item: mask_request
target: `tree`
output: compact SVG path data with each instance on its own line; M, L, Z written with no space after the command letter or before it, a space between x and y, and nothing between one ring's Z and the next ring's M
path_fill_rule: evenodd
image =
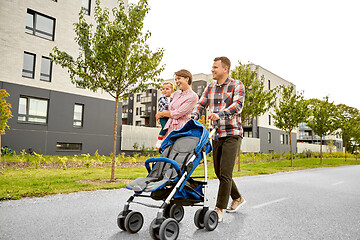
M5 89L1 89L0 92L0 153L1 151L1 135L3 135L5 134L5 130L6 128L10 129L10 128L7 123L10 118L12 117L11 110L11 104L6 102L5 98L9 96L9 94ZM0 154L0 163L1 161L1 152ZM5 163L4 161L4 165L5 167Z
M245 85L245 100L241 116L243 120L251 120L263 114L275 105L277 89L266 90L264 86L264 78L263 74L260 79L257 74L258 70L258 65L253 71L250 64L243 64L239 61L237 66L235 68L231 73L231 78L239 80ZM238 164L238 171L240 171L240 153L239 151Z
M324 136L333 134L337 130L338 126L336 119L337 108L335 104L329 101L329 97L327 95L324 100L314 99L309 99L310 105L309 105L311 116L307 122L307 124L314 132L314 133L320 137L320 164L322 164L322 148L323 142L322 140Z
M97 0L94 13L96 24L95 30L93 33L93 25L86 22L82 10L79 14L79 22L74 24L74 28L76 35L75 41L80 46L81 50L79 56L75 59L69 54L54 47L51 59L62 67L68 69L72 83L95 92L99 89L103 90L115 99L115 108L113 138L111 181L114 181L114 177L116 146L118 106L119 101L125 101L131 93L136 93L145 91L150 84L158 84L160 80L159 76L164 67L159 65L162 59L164 50L162 49L152 52L146 42L150 36L150 32L142 33L144 19L149 10L148 4L147 0L139 0L138 4L130 4L128 10L125 10L125 4L120 0L118 6L112 9L113 20L110 21L109 10L100 8L100 1Z
M278 102L276 106L272 115L274 119L274 125L280 129L286 132L290 137L290 147L291 163L291 167L293 167L293 158L292 143L292 139L291 132L298 127L301 122L306 122L309 115L308 105L308 101L304 100L303 93L298 94L296 93L293 84L288 86L280 86L281 93L281 97Z
M355 138L357 137L358 130L360 119L360 114L358 109L344 105L345 104L339 104L338 107L338 120L337 118L339 129L339 134L341 134L343 141L345 149L345 162L347 159L347 153L348 149L351 145L351 141Z

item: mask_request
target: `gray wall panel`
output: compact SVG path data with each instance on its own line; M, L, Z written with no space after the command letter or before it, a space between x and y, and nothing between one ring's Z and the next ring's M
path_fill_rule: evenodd
M113 126L115 105L114 101L105 100L54 91L46 90L14 84L1 82L2 87L10 93L10 97L6 100L12 104L12 113L14 117L7 122L11 127L2 138L2 146L6 145L19 152L23 149L27 150L31 148L35 151L50 155L68 155L86 153L94 154L96 150L103 155L108 155L112 152L113 130ZM48 124L37 124L18 122L17 120L19 100L19 96L26 96L49 99L48 114ZM73 127L73 115L75 103L84 104L83 127ZM56 142L78 143L82 143L82 151L59 151L56 147ZM118 118L117 145L117 151L120 152L121 116L121 111L119 111ZM121 109L121 103L118 108Z

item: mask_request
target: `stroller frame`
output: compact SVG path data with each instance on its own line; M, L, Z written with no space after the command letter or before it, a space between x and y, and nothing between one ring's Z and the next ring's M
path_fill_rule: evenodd
M189 176L193 170L193 162L199 156L195 153L187 160L185 160L181 168L175 160L164 157L150 158L144 163L149 175L154 168L157 163L171 164L176 172L177 176L165 185L166 189L162 196L154 196L155 191L146 195L141 192L135 192L126 202L123 209L118 216L117 222L120 229L133 233L138 232L142 226L144 221L142 213L130 210L130 204L139 204L147 207L159 209L155 219L151 222L149 230L150 234L153 239L177 239L179 232L179 222L184 218L184 210L183 206L198 206L203 207L197 210L194 216L194 224L200 229L205 228L209 231L214 230L218 224L218 216L215 211L209 209L209 201L207 196L208 192L208 179L207 168L206 149L204 145L199 153L202 157L204 168L204 176L194 177ZM194 199L174 198L175 194L181 189L184 189L198 196L198 199ZM134 201L138 197L150 198L157 200L164 200L160 206ZM185 185L187 180L203 190L203 195L190 186ZM216 130L216 128L211 131L207 140L207 145ZM196 181L195 178L203 179L203 181ZM153 165L153 169L149 167L151 162ZM194 119L189 121L196 122ZM162 145L160 150L165 147Z

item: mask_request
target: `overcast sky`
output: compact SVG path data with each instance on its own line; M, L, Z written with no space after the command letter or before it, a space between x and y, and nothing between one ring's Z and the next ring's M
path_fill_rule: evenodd
M145 20L145 28L153 34L148 42L152 49L165 48L163 63L167 65L161 76L165 79L172 78L174 72L182 68L190 70L193 74L200 73L210 74L214 57L221 56L229 57L234 67L239 60L243 63L252 62L295 84L298 90L303 90L306 98L322 98L328 95L336 104L341 103L360 109L360 79L359 75L360 63L360 0L304 0L298 1L278 0L149 0L151 9ZM130 3L138 1L129 0Z

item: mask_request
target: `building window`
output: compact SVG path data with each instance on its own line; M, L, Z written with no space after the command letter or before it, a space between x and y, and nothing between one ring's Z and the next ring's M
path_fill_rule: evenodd
M140 115L139 114L139 108L137 106L136 111L136 116Z
M84 105L82 104L76 104L74 105L74 109L73 126L76 127L83 127L83 115Z
M268 132L268 143L271 143L271 132Z
M41 123L46 124L47 122L48 104L48 100L28 97L20 97L19 100L18 117L18 121L24 122L37 123Z
M54 41L55 25L55 19L51 17L38 13L28 8L27 12L26 29L26 33L27 33L41 37L50 40Z
M40 80L46 81L50 82L51 81L52 67L52 63L50 59L51 58L43 57L42 58L41 67Z
M141 94L138 94L137 96L137 100L135 101L140 102L141 100Z
M71 143L57 142L56 146L57 150L62 151L81 151L82 149L82 143Z
M23 66L22 75L23 77L34 78L35 70L35 63L36 55L32 53L24 52Z
M286 145L290 144L289 143L289 135L286 135Z
M271 115L269 115L269 125L271 125Z
M85 14L90 15L91 0L82 0L82 4L81 6L82 10L84 13Z
M253 135L252 131L244 131L244 137L252 138L253 136Z
M136 121L136 126L141 126L141 121Z
M271 90L271 82L269 78L268 83L268 90Z
M280 134L280 144L284 144L284 134Z

